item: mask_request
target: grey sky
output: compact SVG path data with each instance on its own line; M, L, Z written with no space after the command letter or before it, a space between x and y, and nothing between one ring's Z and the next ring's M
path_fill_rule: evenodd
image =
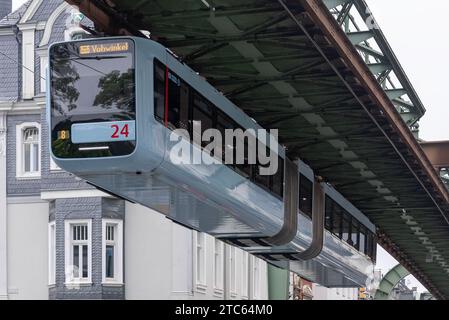
M422 1L414 0L367 0L373 14L398 58L405 71L427 110L426 114L420 123L421 127L421 138L428 140L449 140L449 108L446 101L449 90L448 82L445 76L449 74L449 64L445 63L445 59L449 54L449 42L445 40L445 34L449 30L447 14L449 10L449 1L433 0L427 0L424 7Z

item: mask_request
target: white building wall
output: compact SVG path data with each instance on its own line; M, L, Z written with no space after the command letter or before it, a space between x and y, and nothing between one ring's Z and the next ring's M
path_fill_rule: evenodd
M194 300L211 299L268 299L267 263L247 254L248 278L248 293L243 292L243 251L236 248L236 284L234 293L230 288L230 246L226 245L223 260L224 290L218 293L214 287L214 251L215 239L206 234L206 283L202 291L196 285L194 269L194 232L170 221L161 214L147 208L126 202L126 215L124 225L124 278L126 299L190 299ZM8 299L48 299L48 233L49 205L47 201L36 198L9 198L7 208L7 267ZM259 268L258 278L259 290L254 293L253 286L256 275L252 272L255 259L257 259Z
M195 232L174 223L156 211L134 204L126 203L125 232L125 299L190 299L194 300L233 299L247 299L243 290L243 251L236 248L236 291L231 293L230 284L230 246L225 245L225 253L223 259L224 291L217 290L214 286L214 274L215 240L212 236L206 235L205 240L205 284L198 284L196 280L195 267L196 256L195 251ZM268 299L267 263L259 259L259 290L256 294L249 289L249 297L253 299ZM254 276L251 271L251 261L255 258L248 258L248 288L250 288Z
M359 288L327 288L320 285L313 283L313 300L358 300L358 296Z
M37 199L29 203L13 203L10 199L7 208L7 214L8 228L7 232L8 294L8 299L40 299L38 300L48 299L48 219L49 207L48 202L41 201Z
M172 223L161 215L151 210L139 205L132 204L127 202L126 207L124 229L125 261L125 295L126 299L169 299L172 287L171 283L172 259Z

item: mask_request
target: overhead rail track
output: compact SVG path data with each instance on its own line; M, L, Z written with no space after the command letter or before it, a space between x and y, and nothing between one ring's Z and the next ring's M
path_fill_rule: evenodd
M386 38L367 4L364 0L324 0L324 2L338 23L345 32L350 40L362 57L370 70L376 78L378 82L392 101L404 120L413 132L417 133L419 129L418 121L425 114L426 110Z
M425 111L418 99L390 48L370 48L370 52L381 62L368 63L360 53L360 46L366 46L363 41L353 40L361 35L347 35L338 20L338 16L346 14L337 6L318 0L281 0L277 1L233 0L187 0L183 1L159 0L126 1L121 0L66 0L78 7L106 35L130 34L144 37L143 29L151 32L151 38L166 46L183 61L199 73L262 126L279 129L280 140L287 148L289 158L303 160L378 226L378 241L385 248L438 298L449 298L449 195L445 186L424 153L410 129ZM388 63L392 82L396 77L400 84L390 89L374 73L383 68L382 63ZM407 107L407 118L397 106L402 97ZM373 29L374 38L382 43L381 31ZM355 7L363 10L364 1L352 1ZM336 10L340 10L336 20ZM397 95L404 90L404 95Z

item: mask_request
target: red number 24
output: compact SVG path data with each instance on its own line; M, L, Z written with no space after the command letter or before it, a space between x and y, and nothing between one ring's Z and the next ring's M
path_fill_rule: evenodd
M115 125L111 125L111 129L112 127L114 130L113 134L112 134L111 138L116 139L120 138L119 137L119 134L128 138L129 134L129 131L128 124L125 124L121 130L119 126L114 124Z

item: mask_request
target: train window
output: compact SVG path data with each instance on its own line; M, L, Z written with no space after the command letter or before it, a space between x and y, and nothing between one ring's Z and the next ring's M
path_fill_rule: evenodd
M284 161L285 160L280 157L278 157L278 169L275 175L273 175L272 180L273 178L272 186L272 192L282 198L283 196L283 188L284 168Z
M331 232L341 239L342 237L342 211L339 205L332 201L331 212L332 210L332 228Z
M159 121L164 121L165 107L165 86L166 68L163 64L156 60L154 60L154 110L155 116Z
M376 246L375 236L369 231L362 224L328 196L326 196L325 209L325 228L335 235L349 244L359 251L371 257L375 256Z
M345 212L344 212L343 216L342 227L342 240L346 241L348 244L352 245L352 242L350 237L351 231L351 216Z
M179 127L180 129L189 130L189 110L190 112L189 104L190 106L189 99L189 93L190 89L188 85L183 81L181 79L180 94L179 102L180 104L180 112Z
M279 157L278 162L279 166L276 175L260 175L259 170L260 162L255 165L249 163L249 154L254 151L249 149L248 137L243 142L245 151L244 164L236 164L236 155L234 151L234 145L227 145L224 138L226 129L234 130L238 128L242 129L236 122L187 84L179 77L160 62L156 60L154 62L154 108L155 118L163 123L167 115L167 125L172 129L180 128L188 130L193 143L199 142L202 148L208 145L208 141L203 142L201 138L205 130L215 128L221 132L223 137L222 154L221 160L225 163L226 159L226 153L233 154L233 162L226 165L234 170L241 175L246 177L271 193L283 198L284 164L284 160ZM165 115L165 108L168 107L168 114ZM255 152L257 153L258 143ZM168 92L165 91L168 86Z
M192 137L194 142L200 142L202 147L208 146L209 142L203 142L201 138L202 134L208 129L213 128L214 118L213 108L201 95L194 91L193 98L193 112L192 125L193 123Z
M332 208L333 204L333 200L330 199L329 196L326 196L325 205L325 228L330 231L332 232L333 217L332 212L333 214Z
M180 127L181 106L180 103L181 85L181 81L178 76L177 76L169 70L168 75L168 124L171 128L175 129Z
M235 141L239 138L236 137L234 143L240 144L243 143L244 149L244 163L242 163L238 164L237 161L238 157L236 152L234 152L234 161L235 167L239 173L243 176L248 178L251 176L252 172L252 166L249 162L249 138L243 137L243 141ZM237 125L236 123L234 127L238 128L244 132L245 130Z
M372 248L372 236L371 232L368 232L367 235L366 243L365 245L365 249L366 255L367 255L371 257L372 253L371 246Z
M376 236L377 235L373 234L372 246L372 250L371 259L374 261L376 261L377 257L377 243Z
M356 219L352 218L351 237L351 241L354 248L359 249L359 232L360 224Z
M259 167L263 166L259 161L259 157L257 157L256 160L256 166L254 166L253 170L253 174L255 179L254 181L260 186L268 190L270 190L270 176L268 175L261 175L259 171ZM258 142L257 145L257 154L258 154L260 146ZM263 148L265 148L265 152L267 151L266 148L267 148L264 144Z
M303 175L301 173L299 184L300 182L299 203L299 208L302 213L311 218L312 218L312 214L313 192L313 182L311 181Z
M226 152L228 152L232 151L232 146L227 146L224 138L225 136L225 130L228 129L234 129L234 123L229 116L228 116L220 110L217 110L217 120L216 127L220 132L223 138L222 141L223 146L222 149L222 159L224 164L225 162L225 156Z
M368 232L366 244L366 253L370 258L374 260L375 259L376 243L374 234L372 232Z
M362 226L360 226L359 239L359 251L365 254L366 252L365 243L366 245L366 229Z

